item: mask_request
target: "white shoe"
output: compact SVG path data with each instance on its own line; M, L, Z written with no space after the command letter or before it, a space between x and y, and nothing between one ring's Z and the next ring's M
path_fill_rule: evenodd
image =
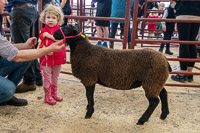
M173 71L180 71L180 66L175 66L177 67L173 67L172 70Z

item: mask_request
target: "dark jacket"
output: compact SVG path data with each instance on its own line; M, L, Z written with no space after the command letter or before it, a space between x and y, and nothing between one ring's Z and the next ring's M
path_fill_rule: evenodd
M170 6L165 10L168 10L168 14L167 19L175 19L175 14L174 9ZM166 25L167 31L172 32L173 32L175 27L175 23L173 22L166 22Z
M177 1L176 8L175 6L176 10L176 16L183 15L189 15L200 16L200 1Z

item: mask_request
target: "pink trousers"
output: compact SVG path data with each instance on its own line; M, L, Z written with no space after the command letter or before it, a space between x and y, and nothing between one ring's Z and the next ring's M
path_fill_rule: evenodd
M57 83L60 71L61 71L61 65L56 65L58 66L42 66L42 70L44 75L46 78L44 78L43 83L43 87L45 88L49 88L50 86L49 82L46 80L48 79L52 85L58 86L57 85Z

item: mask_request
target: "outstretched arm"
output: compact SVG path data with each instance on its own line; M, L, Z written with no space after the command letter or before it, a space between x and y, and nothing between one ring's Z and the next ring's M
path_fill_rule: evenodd
M62 50L65 46L65 44L63 44L63 40L59 40L61 41L58 41L54 43L48 47L45 47L41 49L31 49L23 50L19 50L17 54L13 60L13 61L18 62L30 61L38 58L47 54L51 52L54 52Z
M30 38L24 43L11 44L14 46L18 49L20 50L25 49L29 49L35 47L37 43L37 38L36 37L32 37Z

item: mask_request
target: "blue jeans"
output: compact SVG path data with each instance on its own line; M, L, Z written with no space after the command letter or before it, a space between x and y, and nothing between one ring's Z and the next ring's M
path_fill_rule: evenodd
M33 36L33 26L35 23L37 19L38 15L36 8L32 7L24 7L20 8L17 8L11 11L11 20L12 30L11 35L12 33L12 39L14 42L15 43L22 43L26 42L29 38ZM40 74L39 64L37 60L33 60L35 61L31 61L31 63L30 67L29 67L24 75L23 82L29 84L35 84L36 77L38 79L42 79L41 72ZM38 32L37 30L34 32Z
M16 88L15 84L9 80L1 76L0 77L0 103L10 100L13 96L15 92Z
M17 84L18 85L27 69L30 65L31 62L20 62L8 61L7 59L0 57L0 103L7 101L12 98L15 92L16 88ZM7 77L7 78L4 77L8 76Z
M109 38L115 38L115 36L117 29L119 23L111 23L111 30L109 36ZM131 37L130 26L129 24L128 35L128 43L131 42ZM124 28L124 23L121 24L122 27L119 28Z

